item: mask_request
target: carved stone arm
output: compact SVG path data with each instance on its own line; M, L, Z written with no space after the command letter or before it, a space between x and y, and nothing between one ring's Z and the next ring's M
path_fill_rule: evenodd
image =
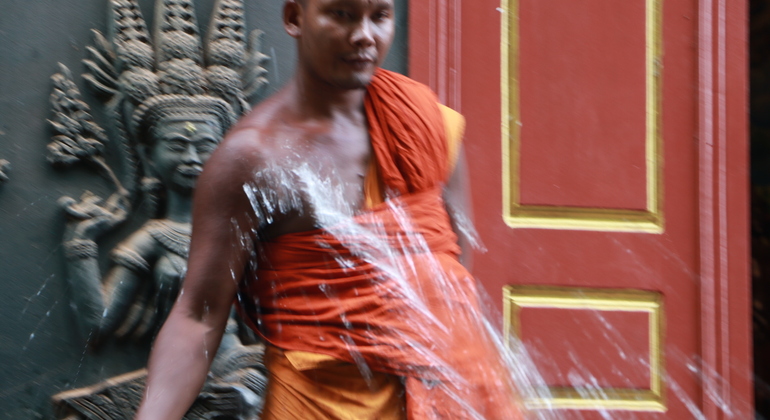
M65 196L61 201L69 218L65 230L63 246L66 258L66 274L69 283L79 331L90 342L96 342L99 338L111 333L121 323L115 319L124 316L128 312L141 279L140 273L127 267L119 265L112 267L103 281L98 261L99 248L95 240L98 236L125 220L127 206L124 195L116 193L104 202L98 197L86 191L78 202Z
M136 295L141 285L143 274L130 268L116 264L111 267L106 276L102 279L97 258L98 250L94 241L76 240L71 240L78 244L91 242L91 246L72 251L65 245L68 258L66 270L79 330L82 336L92 343L96 343L99 339L113 334L124 322L131 307L136 300ZM148 272L143 275L148 276Z

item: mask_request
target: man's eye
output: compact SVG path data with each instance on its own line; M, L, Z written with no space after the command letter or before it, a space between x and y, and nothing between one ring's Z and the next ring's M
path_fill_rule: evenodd
M347 11L339 9L336 9L331 12L333 16L339 19L349 19L352 15Z
M377 12L372 15L372 20L375 21L380 21L386 19L390 17L390 13L386 11L379 11L381 12Z

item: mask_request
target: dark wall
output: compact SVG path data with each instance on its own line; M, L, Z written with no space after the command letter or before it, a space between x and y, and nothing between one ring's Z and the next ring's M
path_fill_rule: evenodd
M51 418L50 396L61 391L93 384L109 377L145 366L147 348L128 343L112 343L94 355L85 346L83 338L77 336L70 307L70 294L63 274L64 260L60 245L65 220L56 200L64 195L78 197L86 189L105 197L112 191L110 185L86 168L55 170L46 161L46 147L53 132L45 120L51 117L49 98L51 87L50 76L57 71L57 61L71 68L97 122L105 126L102 103L89 94L80 76L86 46L92 44L91 28L106 32L107 0L0 0L0 158L11 162L10 179L0 185L0 419ZM268 93L276 90L291 76L294 59L293 43L280 26L281 0L247 0L248 30L259 29L265 31L263 51L273 59L268 65L270 85ZM400 72L406 72L406 0L397 0L399 33L386 66ZM108 250L144 220L136 214L129 223L101 241L102 250ZM199 24L205 29L214 0L200 0L196 2ZM151 24L153 0L140 0L145 19Z

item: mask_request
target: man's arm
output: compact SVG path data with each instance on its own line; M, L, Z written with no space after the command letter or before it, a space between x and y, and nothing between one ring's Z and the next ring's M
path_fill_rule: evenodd
M470 195L470 184L467 169L467 165L464 153L464 148L461 146L454 169L445 187L443 194L447 209L453 229L458 237L458 243L461 249L460 261L469 271L472 266L472 256L473 248L478 245L478 241L473 223L473 219Z
M238 285L251 252L250 207L243 191L243 184L248 179L250 160L243 137L254 135L251 131L241 131L230 136L209 159L196 187L193 209L193 230L187 273L178 298L155 342L150 356L148 378L144 398L136 417L141 420L169 420L182 418L197 396L204 383L212 360L218 349Z

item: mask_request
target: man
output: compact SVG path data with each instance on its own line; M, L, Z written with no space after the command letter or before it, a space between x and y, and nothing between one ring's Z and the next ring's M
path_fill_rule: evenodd
M155 343L150 359L148 385L137 419L180 419L200 390L222 334L232 302L239 291L243 315L269 343L265 363L271 373L263 419L518 418L510 378L479 315L473 281L456 259L460 251L443 201L463 201L462 165L455 165L457 148L448 138L459 138L462 122L458 114L437 105L435 97L425 87L401 76L378 69L393 41L393 0L287 0L284 7L284 29L298 42L297 74L281 91L257 107L236 126L208 162L196 188L190 256L184 288Z

